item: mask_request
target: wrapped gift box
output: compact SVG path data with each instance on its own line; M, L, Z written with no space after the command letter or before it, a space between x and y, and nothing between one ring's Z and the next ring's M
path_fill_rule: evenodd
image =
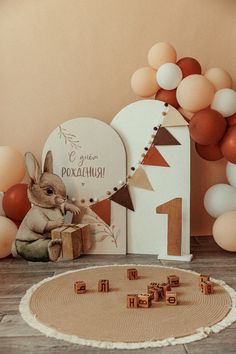
M51 239L62 239L62 253L61 255L63 259L70 260L80 257L81 253L84 253L90 249L92 245L92 240L90 230L90 226L87 224L79 224L75 225L71 224L69 225L65 225L55 229L51 231Z

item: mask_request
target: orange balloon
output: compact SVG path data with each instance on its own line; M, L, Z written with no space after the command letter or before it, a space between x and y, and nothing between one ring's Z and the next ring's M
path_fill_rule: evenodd
M209 106L213 100L214 94L214 87L204 76L195 74L194 75L190 75L184 78L179 85L176 92L176 96L179 103L182 108L188 111L192 112L196 112Z
M236 252L236 211L229 211L219 216L216 220L213 225L213 231L212 229L214 239L217 244L222 248L227 251Z
M15 149L13 147L7 146L0 146L0 191L4 192L13 185L17 183L21 182L24 177L26 171L25 168L25 164L24 159L20 152L19 152Z
M233 115L226 118L227 120L228 125L231 126L232 126L236 125L236 113L234 114Z
M8 217L0 216L0 258L8 257L11 253L11 249L12 243L15 239L17 231L17 227L14 223L14 222L7 218Z
M216 161L222 158L223 156L219 145L218 144L206 145L201 145L197 143L195 143L195 148L199 156L206 160L211 161Z
M17 184L8 189L8 191L4 194L3 201L3 208L5 212L6 216L15 221L22 221L25 216L30 209L31 208L31 204L29 201L27 194L27 190L28 186L25 184Z
M145 98L153 96L157 91L158 91L159 87L156 81L156 71L153 69L149 67L143 67L134 72L131 79L131 87L135 94L136 94L141 97Z
M201 66L199 62L195 59L190 57L186 57L182 58L176 63L180 68L183 74L183 78L194 74L201 74Z
M179 106L178 102L176 98L176 89L172 90L159 89L155 96L156 101L157 100L159 100L167 103L176 108L180 107Z
M221 142L221 150L223 154L226 159L234 164L236 164L236 126L231 126L233 127L229 127L224 136Z
M230 74L226 71L220 68L211 68L207 70L204 76L211 82L214 87L215 91L217 91L224 88L232 88L233 83Z
M203 145L207 145L216 144L220 141L224 134L226 129L227 124L225 119L220 113L209 108L196 112L192 118L189 124L190 135L193 140L199 144Z
M176 60L177 56L176 51L174 47L168 43L163 42L159 42L152 46L148 53L148 62L151 67L157 70L160 66L166 63L176 63Z

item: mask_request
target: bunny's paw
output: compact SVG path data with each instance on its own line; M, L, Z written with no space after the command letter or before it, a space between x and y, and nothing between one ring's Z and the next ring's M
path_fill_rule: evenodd
M60 239L54 239L56 240L51 240L48 245L48 251L49 257L51 261L56 261L59 257L61 252L62 246L62 240Z

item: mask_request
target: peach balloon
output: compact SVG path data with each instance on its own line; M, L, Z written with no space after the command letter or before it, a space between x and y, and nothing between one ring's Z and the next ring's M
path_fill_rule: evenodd
M151 67L157 70L160 66L166 63L175 63L176 61L177 56L176 51L174 47L168 43L163 42L159 42L152 46L148 53L148 62Z
M157 91L158 91L159 87L156 81L156 71L153 69L149 67L143 67L134 72L131 79L131 87L135 94L136 94L141 97L145 98L153 96Z
M188 111L196 112L209 106L213 99L215 91L213 85L204 76L195 74L194 75L190 75L184 78L179 85L176 92L176 96L179 103L182 108Z
M9 189L13 185L18 183L21 182L24 177L26 171L25 168L24 157L21 155L22 154L12 147L8 146L0 146L0 172L1 170L0 177L0 189L3 193L4 192Z
M8 257L11 253L11 249L12 243L15 239L15 238L17 231L17 227L14 222L7 218L8 217L0 216L0 258Z
M187 119L187 121L190 121L194 114L194 113L183 109L182 107L179 107L178 110L183 116L183 117Z
M229 73L223 69L219 68L211 68L206 71L204 76L211 82L215 89L217 91L223 88L232 88L232 87L233 84L232 79Z
M236 250L236 211L231 211L223 214L218 217L214 223L213 228L213 236L216 243L222 248L227 251L235 252Z

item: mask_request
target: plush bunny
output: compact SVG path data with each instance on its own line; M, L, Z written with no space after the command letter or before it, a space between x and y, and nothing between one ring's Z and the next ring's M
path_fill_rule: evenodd
M26 167L31 180L28 189L28 198L33 205L23 220L16 235L16 239L12 248L12 254L15 256L19 255L29 261L56 261L60 255L62 245L60 239L51 240L50 235L50 231L55 228L62 226L64 223L64 214L68 211L78 215L81 210L67 199L66 188L61 178L57 175L53 174L53 160L51 151L49 151L46 156L44 164L44 170L42 174L39 164L33 154L28 152L25 156Z

